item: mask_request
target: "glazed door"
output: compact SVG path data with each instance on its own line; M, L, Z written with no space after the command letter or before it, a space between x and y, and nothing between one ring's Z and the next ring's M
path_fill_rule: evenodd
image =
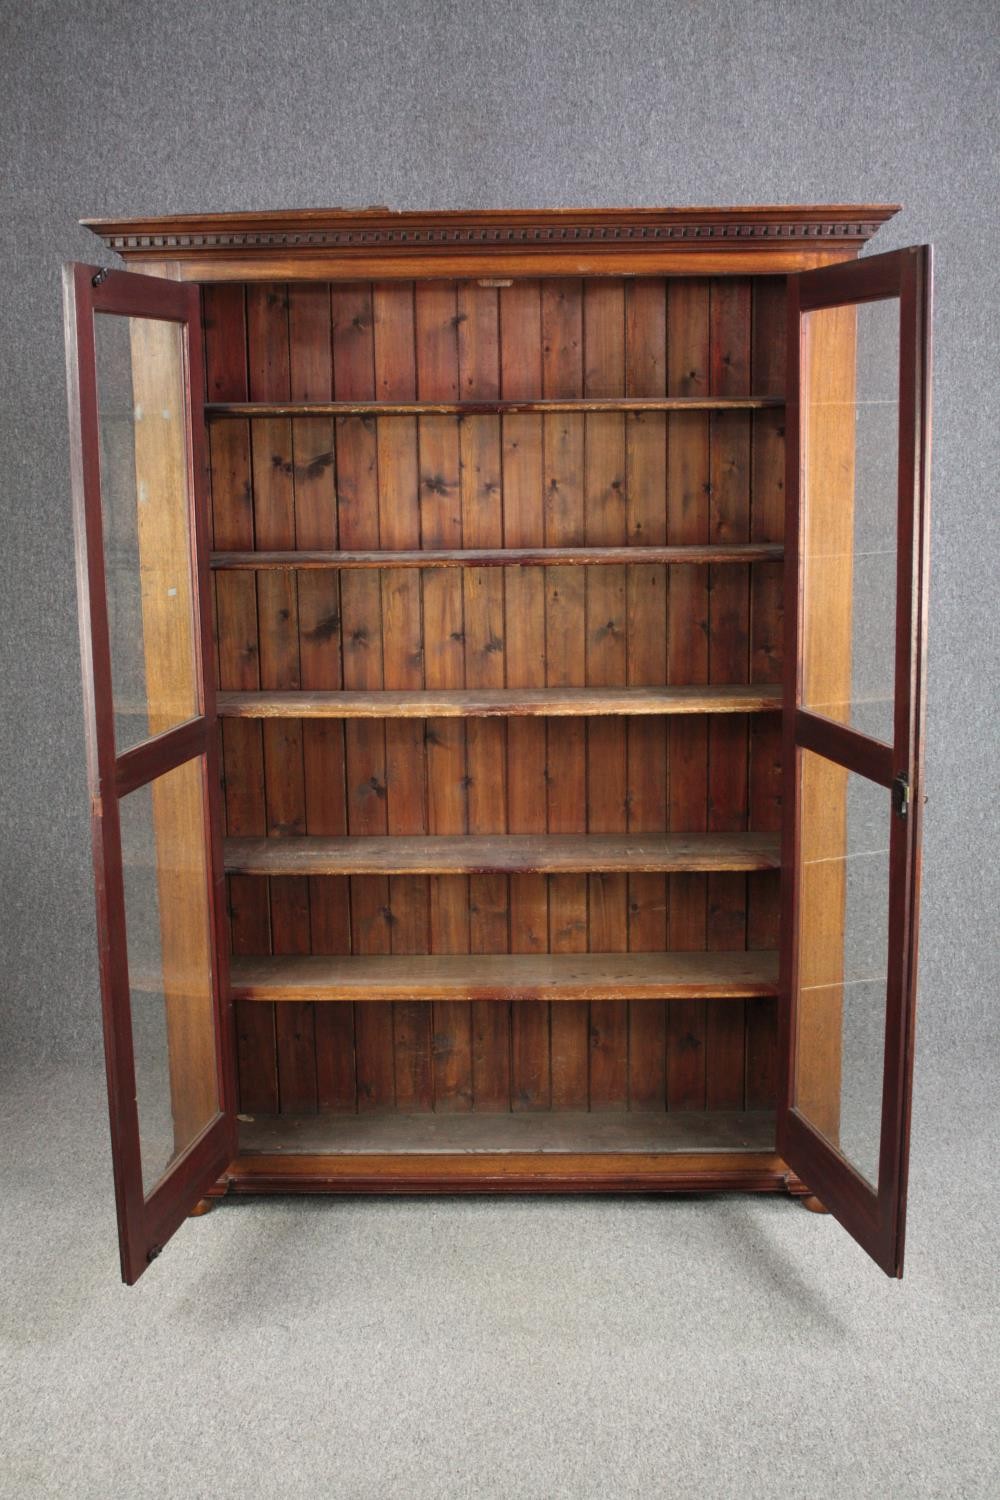
M196 287L77 264L64 277L79 606L106 1060L122 1273L128 1284L135 1281L235 1154L231 1027L226 954L220 931L223 912L215 714L204 514L202 413L191 397L202 368L199 299Z
M888 1274L902 1275L916 980L928 519L931 251L918 247L789 277L788 495L786 609L787 683L784 746L782 1045L785 1075L778 1124L778 1147L784 1159Z

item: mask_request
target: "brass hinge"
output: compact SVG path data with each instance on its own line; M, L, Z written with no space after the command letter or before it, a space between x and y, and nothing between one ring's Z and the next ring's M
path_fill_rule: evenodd
M908 814L911 798L911 790L908 777L901 773L894 778L892 785L892 804L893 810L900 818L905 818Z

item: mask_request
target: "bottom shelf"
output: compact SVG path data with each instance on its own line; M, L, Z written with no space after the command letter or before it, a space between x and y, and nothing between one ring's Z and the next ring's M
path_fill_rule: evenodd
M625 1154L650 1155L773 1152L775 1148L775 1117L772 1111L738 1112L715 1111L666 1113L552 1111L548 1112L433 1114L435 1113L240 1117L240 1154L258 1156L464 1155L527 1154Z

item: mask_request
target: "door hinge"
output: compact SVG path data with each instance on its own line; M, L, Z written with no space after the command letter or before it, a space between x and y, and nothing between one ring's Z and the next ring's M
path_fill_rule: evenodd
M906 775L901 773L895 777L892 783L892 804L893 810L899 817L903 818L907 817L911 799L911 790L909 781Z

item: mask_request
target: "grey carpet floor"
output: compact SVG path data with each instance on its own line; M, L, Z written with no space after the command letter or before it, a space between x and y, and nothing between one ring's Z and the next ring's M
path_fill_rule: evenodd
M0 1493L2 1497L351 1497L741 1497L994 1497L999 1496L997 1214L993 1069L983 1061L918 1081L907 1274L901 1285L884 1279L834 1222L780 1199L260 1200L226 1204L184 1227L135 1290L119 1285L101 1075L91 1069L18 1075L3 1088Z

